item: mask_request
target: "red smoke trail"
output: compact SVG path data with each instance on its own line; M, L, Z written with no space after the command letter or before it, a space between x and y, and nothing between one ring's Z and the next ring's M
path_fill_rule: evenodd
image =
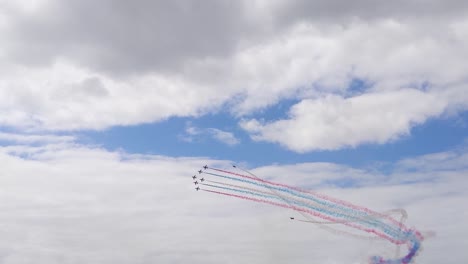
M267 192L253 188L251 188L244 186L232 184L230 184L216 181L206 180L204 181L208 182L213 183L221 185L233 187L241 189L248 190L253 192L262 193L260 194L274 195L273 193L269 192ZM203 186L203 183L202 184Z
M312 221L310 220L297 220L297 221L313 223L320 224L341 224L345 222L358 222L374 216L355 216L351 214L347 214L335 209L327 208L327 206L319 205L313 203L307 200L302 200L290 197L286 198L280 197L287 203L291 205L288 201L292 200L296 202L307 204L314 207L326 209L331 212L339 213L345 215L350 218L355 220L337 220L334 222ZM273 195L280 196L274 192L267 192L253 188L232 184L225 183L216 181L206 180L204 181L217 184L232 187L244 190L248 190L257 193L269 195ZM217 187L209 184L201 183L199 184L212 187Z
M296 187L261 179L261 178L249 176L229 171L214 168L210 168L210 169L221 172L241 177L261 182L263 183L286 188L294 190L299 192L306 193L310 194L319 198L333 202L356 210L360 210L370 214L374 216L379 216L377 217L387 219L391 222L399 227L400 229L407 230L407 229L402 223L397 221L393 218L391 216L376 212L364 207L358 206L342 200L330 197L310 191L301 189Z
M262 199L255 198L239 195L222 192L210 190L200 189L204 191L223 195L252 201L262 203L268 204L279 207L291 209L309 214L326 220L336 222L333 218L316 212L311 210L301 208L294 206L282 204ZM387 240L395 244L404 244L405 242L398 241L373 229L365 228L358 226L348 222L342 224L367 232L375 234L379 237Z

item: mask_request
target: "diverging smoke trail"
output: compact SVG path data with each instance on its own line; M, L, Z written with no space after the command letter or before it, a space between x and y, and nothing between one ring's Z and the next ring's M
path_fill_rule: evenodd
M214 181L206 179L207 183L200 183L204 188L202 190L210 193L232 197L294 210L300 213L308 219L311 216L325 220L327 222L309 221L304 221L318 224L325 223L331 223L343 225L349 228L367 233L379 238L384 239L396 245L405 244L408 246L408 254L401 258L398 257L398 249L397 256L393 259L386 259L376 256L370 258L370 263L375 264L405 264L410 262L417 253L420 248L423 237L417 230L408 228L403 224L403 220L406 219L406 212L400 209L401 219L400 223L392 217L391 218L390 213L379 213L361 206L357 206L345 201L333 198L320 194L284 184L264 180L247 171L248 175L237 173L231 171L214 168L205 168L205 171L199 171L209 176L217 177L221 181Z
M324 210L321 208L326 208L328 213L333 215L334 217L341 218L340 220L335 220L335 222L345 222L352 221L356 219L363 219L363 221L375 227L379 226L383 231L389 235L394 236L401 233L400 228L395 228L394 225L388 225L381 221L376 220L376 216L381 217L388 220L390 216L368 210L363 212L340 204L335 204L330 201L320 199L311 195L310 193L302 191L297 191L298 189L284 184L274 183L269 181L258 179L248 176L235 173L229 173L229 175L224 175L216 173L204 172L209 175L248 184L253 186L280 192L287 195L291 195L305 200L311 202L314 210ZM287 203L291 198L279 195ZM224 170L214 169L211 170L225 172ZM254 179L259 181L247 180L242 178ZM394 219L390 218L395 223L399 225ZM234 176L241 176L240 178ZM362 225L361 221L358 222ZM314 204L315 202L318 206Z

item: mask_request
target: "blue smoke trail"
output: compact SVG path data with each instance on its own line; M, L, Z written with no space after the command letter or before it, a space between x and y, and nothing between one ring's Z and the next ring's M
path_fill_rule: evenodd
M213 176L224 178L249 184L257 186L264 188L273 189L298 197L321 204L322 205L329 208L335 208L341 211L344 211L352 215L360 215L362 218L361 224L363 223L367 223L372 226L381 229L383 232L392 237L397 237L401 234L401 230L393 227L374 218L366 212L357 211L351 208L343 207L343 206L324 201L318 199L293 190L282 187L270 186L266 184L238 178L209 172L203 172ZM335 215L333 216L337 217L343 217L348 215L341 214ZM314 208L314 210L318 210L318 208Z

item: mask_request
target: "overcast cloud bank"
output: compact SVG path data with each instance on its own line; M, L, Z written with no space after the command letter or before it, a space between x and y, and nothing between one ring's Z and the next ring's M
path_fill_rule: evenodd
M0 125L33 130L64 130L103 129L117 125L133 125L164 120L176 116L191 117L226 110L239 119L241 125L254 139L278 143L294 151L303 152L320 149L337 149L369 142L384 143L409 133L414 126L424 123L430 118L439 118L464 111L468 108L467 68L465 59L468 55L468 25L466 4L462 1L437 1L394 3L360 1L351 5L335 1L324 3L317 1L214 1L195 5L189 1L166 2L138 1L131 4L124 1L104 1L97 4L91 0L66 3L60 1L2 2L0 30L1 38ZM285 99L295 99L299 102L291 108L288 119L263 121L250 116ZM354 91L351 86L354 80L363 80L368 85L360 91ZM334 126L338 127L326 143L322 140ZM295 125L305 120L312 123L298 130ZM348 131L352 136L343 140L340 134ZM298 148L296 140L304 140L306 144ZM396 121L389 124L387 119L395 117ZM379 135L385 125L390 129Z
M231 161L219 161L200 158L174 158L161 156L133 155L66 143L36 146L16 145L0 148L1 174L1 196L2 242L0 246L0 262L7 264L31 262L40 263L73 263L80 262L123 263L185 262L198 263L237 263L241 261L261 263L271 263L278 260L310 263L311 259L325 263L366 263L368 255L377 254L394 254L395 247L389 243L362 241L329 233L314 225L292 222L287 218L295 212L194 191L190 176L203 164L229 168ZM318 189L323 193L383 212L394 208L405 208L409 216L407 224L424 232L433 230L437 235L424 241L424 250L417 260L421 263L460 262L467 257L464 244L468 231L465 224L468 220L465 187L467 183L466 148L456 152L437 153L405 160L394 164L393 173L377 175L370 170L329 163L308 163L285 166L268 166L251 170L260 177L306 188ZM339 181L344 176L355 181L357 185L340 188Z

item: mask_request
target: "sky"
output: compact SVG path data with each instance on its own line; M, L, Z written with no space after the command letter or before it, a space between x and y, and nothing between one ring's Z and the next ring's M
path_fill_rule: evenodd
M361 240L328 232L316 225L289 221L289 216L301 217L294 211L193 190L192 175L204 165L226 168L236 164L266 179L312 190L381 212L403 207L408 214L407 225L432 235L423 241L423 248L415 263L461 263L468 258L466 238L468 234L468 68L468 2L459 0L355 1L276 0L218 1L116 1L0 0L0 213L0 263L10 264L31 263L266 263L366 263L370 255L393 253L394 245L384 241Z

